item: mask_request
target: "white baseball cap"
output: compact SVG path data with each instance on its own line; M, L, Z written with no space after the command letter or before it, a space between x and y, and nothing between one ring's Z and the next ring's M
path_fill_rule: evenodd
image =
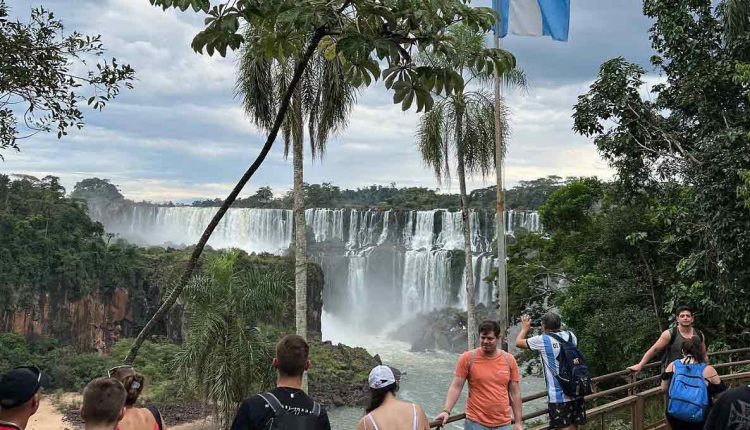
M370 388L375 389L379 389L390 385L398 381L401 373L396 370L395 372L390 366L380 365L373 368L369 374L368 381Z

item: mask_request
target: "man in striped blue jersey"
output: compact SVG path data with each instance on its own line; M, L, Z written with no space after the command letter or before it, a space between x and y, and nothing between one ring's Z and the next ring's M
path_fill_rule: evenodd
M586 412L583 398L573 398L565 394L557 378L559 371L559 363L558 358L561 349L560 340L577 345L577 339L571 331L561 330L561 319L558 314L550 312L544 315L541 320L543 334L526 338L528 333L531 329L531 318L527 315L523 315L521 319L521 329L516 339L516 347L523 349L539 351L543 365L548 394L549 420L550 428L569 430L576 430L578 426L586 423Z

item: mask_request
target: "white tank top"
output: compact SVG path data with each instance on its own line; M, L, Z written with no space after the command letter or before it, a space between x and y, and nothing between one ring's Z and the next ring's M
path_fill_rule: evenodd
M418 428L418 421L416 405L412 403L413 413L413 423L412 428L413 430L417 430ZM371 413L370 413L366 415L369 419L373 427L373 430L379 430L379 429ZM365 423L365 428L367 428L366 421Z

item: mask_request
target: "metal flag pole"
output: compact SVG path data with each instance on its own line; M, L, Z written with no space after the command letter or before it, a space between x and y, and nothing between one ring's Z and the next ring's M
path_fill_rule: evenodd
M498 270L495 297L498 321L504 338L507 333L508 325L508 291L506 271L505 234L505 201L503 185L503 144L502 137L503 133L501 117L502 89L499 71L496 67L494 72L495 82L494 94L495 98L495 139L496 187L496 222L497 254L497 266ZM496 30L494 34L495 48L501 48L501 38L496 23Z

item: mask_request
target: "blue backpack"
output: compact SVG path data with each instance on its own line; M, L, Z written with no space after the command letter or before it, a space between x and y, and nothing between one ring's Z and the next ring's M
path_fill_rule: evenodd
M704 381L703 372L707 365L706 363L694 364L684 364L679 360L673 361L674 367L674 373L669 388L668 394L669 400L667 409L667 413L671 416L680 420L690 422L701 422L705 420L708 406L708 393L706 385Z
M555 376L559 383L564 394L574 398L580 398L593 393L592 389L591 376L583 355L572 341L572 334L567 342L560 336L554 333L544 333L559 342L560 346L560 351L557 358L559 371Z

